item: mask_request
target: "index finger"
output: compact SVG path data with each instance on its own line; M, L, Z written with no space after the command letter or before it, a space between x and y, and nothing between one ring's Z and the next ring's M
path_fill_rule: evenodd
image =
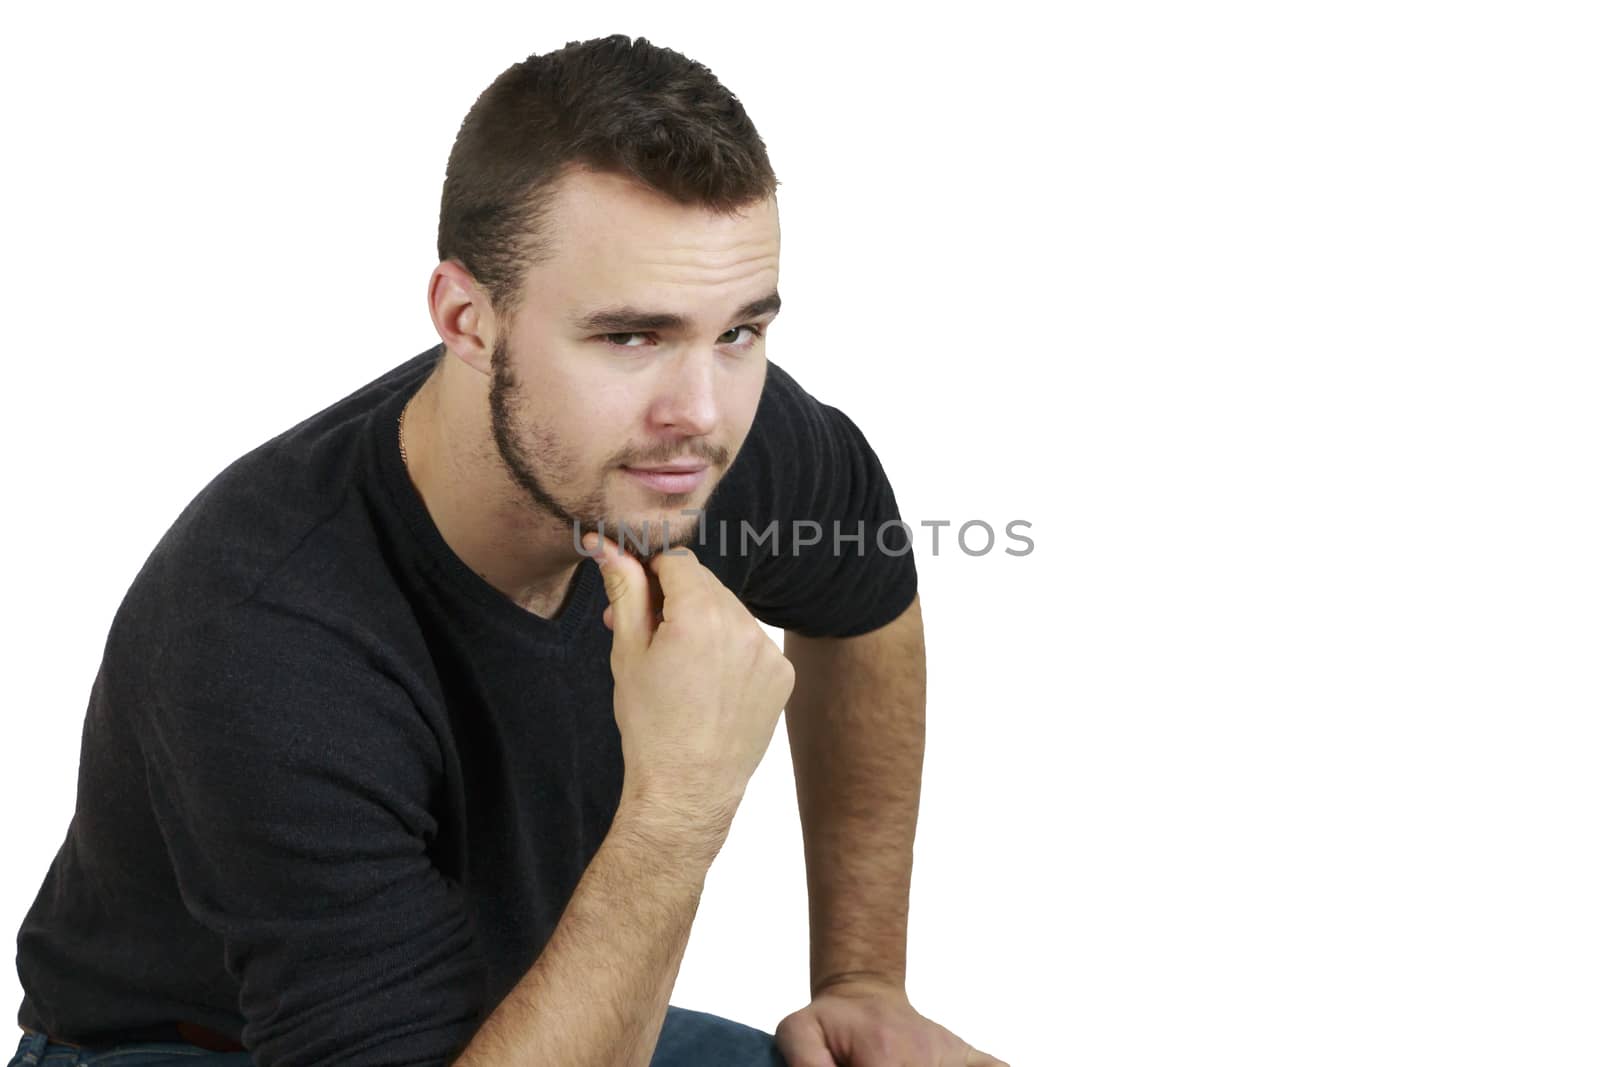
M662 596L661 609L664 617L669 610L668 602L692 596L706 587L707 580L715 580L694 554L686 550L681 553L658 553L650 558L648 570L654 574L659 583Z

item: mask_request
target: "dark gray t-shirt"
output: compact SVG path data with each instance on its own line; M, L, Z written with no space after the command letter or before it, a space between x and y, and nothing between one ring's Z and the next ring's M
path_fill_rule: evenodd
M396 417L443 353L433 347L235 461L191 501L146 561L115 615L86 711L75 817L17 937L23 1025L80 1044L173 1037L179 1020L240 1039L260 1064L441 1064L450 1061L540 953L615 814L623 773L598 567L584 559L561 612L548 620L521 609L463 563L443 541L398 457ZM771 363L750 435L709 503L697 554L762 622L814 636L872 631L901 614L917 590L913 556L900 519L890 484L859 428ZM799 519L822 525L821 543L801 549L792 534Z

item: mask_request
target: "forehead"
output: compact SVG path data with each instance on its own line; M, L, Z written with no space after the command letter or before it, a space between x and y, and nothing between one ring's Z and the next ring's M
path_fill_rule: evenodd
M772 196L729 215L677 202L624 176L574 169L559 184L546 219L547 232L553 241L553 256L536 269L541 285L563 293L567 299L587 302L619 286L692 287L706 290L772 288L776 286L780 241L777 201Z

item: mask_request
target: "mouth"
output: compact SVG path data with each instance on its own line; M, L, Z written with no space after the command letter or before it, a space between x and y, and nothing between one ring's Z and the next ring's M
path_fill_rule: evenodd
M692 473L706 469L707 464L700 461L681 461L670 464L646 466L641 465L628 467L629 470L651 473Z
M626 467L622 468L634 479L650 489L667 494L679 494L691 492L703 482L709 468L705 463L690 462L648 467Z

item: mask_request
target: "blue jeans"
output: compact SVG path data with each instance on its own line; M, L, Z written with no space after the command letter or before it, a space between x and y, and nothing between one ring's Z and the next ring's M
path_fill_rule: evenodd
M650 1067L788 1067L771 1035L752 1027L713 1015L669 1005ZM216 1053L182 1042L136 1043L95 1047L81 1047L48 1041L44 1034L25 1033L8 1067L210 1067L252 1067L248 1052Z

